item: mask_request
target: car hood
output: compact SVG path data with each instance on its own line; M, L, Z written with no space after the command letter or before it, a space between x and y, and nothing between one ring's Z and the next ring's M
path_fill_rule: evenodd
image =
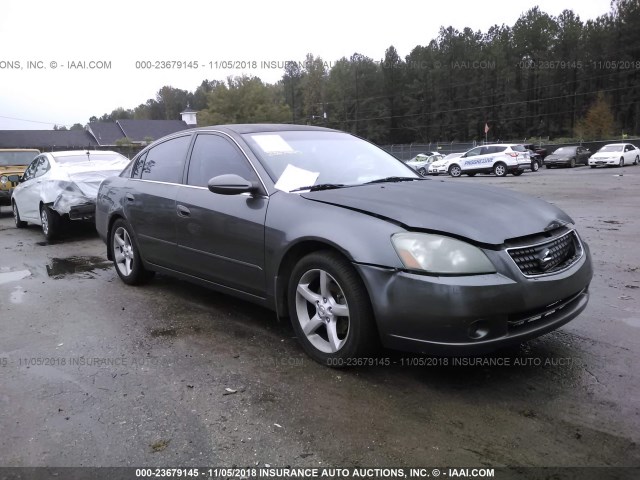
M619 157L623 155L623 152L619 151L617 152L613 151L615 152L597 152L591 156L592 159L603 158L608 158Z
M11 166L0 166L0 175L18 174L22 175L26 169L28 167L26 166L13 165Z
M550 160L560 160L569 159L576 156L576 154L574 153L565 153L557 154L553 153L555 154L551 154L546 157L545 161Z
M407 229L423 230L443 233L467 239L477 243L499 245L510 239L535 234L574 222L569 216L557 207L536 198L503 189L459 183L426 180L418 181L365 185L333 190L301 193L307 199L350 209L398 223Z

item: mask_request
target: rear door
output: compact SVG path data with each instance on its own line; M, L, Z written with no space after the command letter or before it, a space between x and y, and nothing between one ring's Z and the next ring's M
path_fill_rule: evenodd
M213 193L207 189L208 181L213 177L225 174L236 174L247 180L261 183L251 164L235 143L227 135L212 133L201 133L196 136L190 158L186 183L178 191L176 207L178 211L177 224L178 252L181 264L185 272L212 282L260 296L264 295L265 288L264 265L264 228L268 199L264 192L257 194L224 195Z
M154 146L137 159L132 169L132 175L125 192L124 205L125 214L134 231L141 255L145 260L154 264L174 269L178 266L177 259L177 248L176 225L177 214L175 201L177 192L183 179L186 156L193 135L188 134L174 137Z

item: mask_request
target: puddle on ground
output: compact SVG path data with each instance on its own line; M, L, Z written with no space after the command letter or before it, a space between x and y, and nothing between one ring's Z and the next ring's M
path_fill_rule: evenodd
M623 319L623 323L624 322L630 326L640 328L640 318L626 318L628 319Z
M23 303L25 294L27 292L20 286L16 286L10 295L10 302L14 304L19 304Z
M52 258L49 264L46 266L47 274L51 277L55 279L61 278L67 275L72 274L86 272L91 272L97 269L106 269L111 268L112 264L111 262L102 257L92 256L81 257L77 256L71 256L73 257L61 258Z
M19 271L0 271L0 284L8 283L11 282L18 281L31 275L31 272L28 270L21 270Z

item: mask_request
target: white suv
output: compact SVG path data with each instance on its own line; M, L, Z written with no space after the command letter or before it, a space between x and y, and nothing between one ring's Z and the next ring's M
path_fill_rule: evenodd
M531 163L530 152L524 146L516 144L490 144L476 147L468 151L461 156L450 163L448 167L448 172L452 177L459 177L462 173L472 176L478 173L493 173L497 176L506 176L509 172L516 176L520 175L526 170L531 170Z

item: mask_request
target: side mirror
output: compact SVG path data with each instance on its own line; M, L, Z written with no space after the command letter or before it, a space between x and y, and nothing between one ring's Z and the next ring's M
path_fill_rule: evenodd
M208 183L208 188L211 192L224 195L235 195L245 193L255 193L259 188L256 182L251 182L235 174L226 174L211 178Z

